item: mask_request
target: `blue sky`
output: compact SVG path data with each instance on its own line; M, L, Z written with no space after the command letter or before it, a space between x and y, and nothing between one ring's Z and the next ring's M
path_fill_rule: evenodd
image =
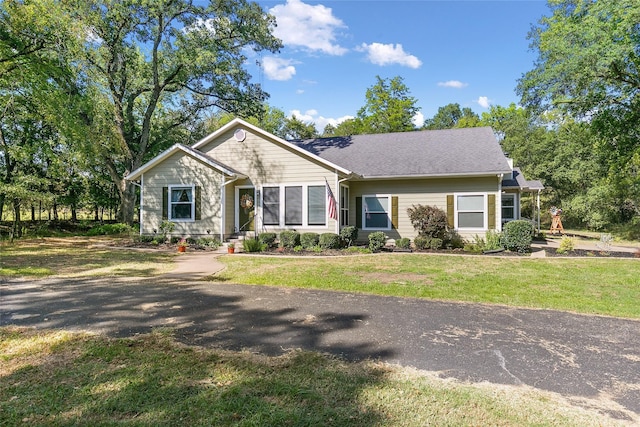
M432 117L440 107L453 102L471 108L479 114L488 110L489 105L506 105L519 100L515 92L517 80L533 66L536 54L530 51L527 35L532 25L549 12L545 0L464 1L460 0L435 1L430 0L396 1L346 0L271 0L257 2L277 19L278 25L274 33L284 42L284 47L278 55L264 54L248 62L261 61L262 68L249 65L250 72L271 96L269 104L284 111L289 117L293 114L307 122L314 121L320 132L327 123L335 123L354 116L365 103L365 90L375 84L377 75L383 78L401 76L421 109L422 119Z

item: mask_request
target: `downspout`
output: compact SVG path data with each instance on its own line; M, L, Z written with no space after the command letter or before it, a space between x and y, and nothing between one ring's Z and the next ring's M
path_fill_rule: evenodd
M140 227L139 234L142 235L143 229L143 191L144 175L141 175L141 182L139 185L137 182L133 181L128 181L132 184L139 187L140 189L140 202L139 223Z
M341 217L342 210L341 201L341 191L340 184L348 180L349 178L338 179L338 173L336 169L335 173L336 179L336 184L337 196L336 200L337 212L337 218L335 226L335 233L340 235Z
M221 187L221 204L220 227L220 243L224 242L224 236L226 209L226 198L225 196L226 192L225 190L227 185L232 183L238 180L240 178L237 176L230 181L225 182Z
M502 181L505 174L498 174L498 191L499 207L497 202L495 207L497 212L495 214L496 219L495 230L502 233L502 215L501 217L502 211ZM515 205L514 208L515 211Z
M542 191L538 189L537 194L537 199L536 203L537 207L537 215L538 217L537 219L538 235L541 231L541 225L540 221L541 221L540 201L540 191Z

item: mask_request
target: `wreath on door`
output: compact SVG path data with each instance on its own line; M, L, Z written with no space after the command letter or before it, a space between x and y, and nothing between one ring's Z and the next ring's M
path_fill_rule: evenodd
M246 211L250 209L254 206L254 201L252 196L248 194L243 194L241 197L240 202L240 206Z

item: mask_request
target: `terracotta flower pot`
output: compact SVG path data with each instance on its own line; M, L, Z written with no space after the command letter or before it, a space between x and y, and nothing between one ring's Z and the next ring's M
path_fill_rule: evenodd
M229 254L233 254L235 252L235 248L233 247L227 247L228 252Z
M182 253L186 252L186 247L184 246L178 246L178 252Z

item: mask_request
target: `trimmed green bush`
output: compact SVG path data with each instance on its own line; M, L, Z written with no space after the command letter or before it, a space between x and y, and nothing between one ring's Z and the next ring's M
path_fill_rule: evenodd
M141 243L150 243L155 240L155 236L151 235L140 235L139 238L138 238Z
M506 223L502 235L502 245L508 250L522 253L530 251L532 239L534 231L533 225L529 221L523 220L517 220Z
M300 233L290 230L286 230L281 232L279 237L280 239L280 246L284 248L292 249L296 247L301 245L300 242Z
M169 243L172 244L177 244L181 239L181 237L177 236L171 236L169 240Z
M358 234L358 228L354 226L346 226L340 230L340 236L347 247L349 247L354 244L357 240Z
M197 239L197 244L202 246L204 247L217 248L221 245L220 241L216 238L204 237Z
M410 239L405 237L406 238L401 238L397 240L396 241L396 247L400 248L401 249L409 249L410 247L410 243L411 243Z
M574 239L570 237L566 236L564 236L561 240L558 249L555 251L559 254L566 254L566 253L574 251L575 248Z
M387 238L384 232L380 231L370 233L368 237L369 241L369 248L372 252L376 252L380 250L385 246Z
M340 249L342 242L341 237L337 234L333 233L321 233L318 244L323 249Z
M451 249L456 249L463 248L465 244L463 237L455 230L446 230L445 237L443 241L443 245Z
M414 240L414 244L418 250L425 250L429 249L436 250L442 248L443 243L443 239L435 238L436 237L417 236Z
M263 232L258 235L258 240L263 244L267 245L268 249L276 246L275 243L277 236L277 234L272 232Z
M243 248L245 252L250 253L259 252L263 251L266 247L266 246L256 239L244 239L243 242Z
M311 249L319 243L320 237L318 233L308 232L306 233L302 233L300 237L300 242L301 246L305 249Z

